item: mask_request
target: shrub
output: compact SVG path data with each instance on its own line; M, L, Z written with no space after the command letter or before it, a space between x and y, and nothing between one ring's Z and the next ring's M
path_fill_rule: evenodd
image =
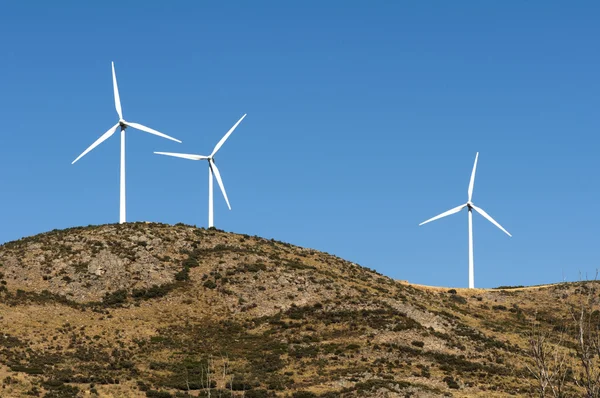
M37 375L42 374L44 373L42 369L38 368L34 368L23 366L17 365L14 365L10 366L11 371L16 372L21 372L32 375Z
M198 261L195 257L191 257L191 254L190 257L189 257L183 261L183 267L186 268L193 268L198 266L199 265Z
M137 383L137 385L140 390L145 392L149 390L150 388L149 386L142 381L140 380L138 380Z
M522 288L525 286L521 285L518 285L514 286L499 286L492 289L515 289Z
M175 288L175 284L166 284L164 285L154 285L147 289L134 289L132 292L132 298L144 300L160 297L162 297L166 295Z
M146 396L149 398L172 398L172 396L170 393L163 391L150 390L146 391Z
M203 286L209 289L215 289L217 287L216 283L212 280L208 280L204 282Z
M182 282L183 281L188 281L189 279L189 267L184 267L182 270L175 274L175 280Z
M463 297L455 294L450 297L451 302L452 301L461 304L466 304L467 302L467 300Z
M235 391L240 391L251 390L252 386L247 382L242 379L241 376L236 380L235 376L233 382L230 382L226 383L226 388Z
M292 398L316 398L317 396L317 395L311 392L305 391L297 391L292 394Z
M122 304L126 301L127 297L127 291L123 289L119 290L118 290L111 293L106 293L102 300L104 305L109 306L118 305Z
M267 398L268 396L268 391L263 389L259 389L255 390L250 390L245 392L245 398Z
M460 387L453 377L449 376L445 376L443 380L447 384L449 388L454 389L459 389Z
M73 386L63 384L59 387L55 389L52 389L45 394L43 398L76 398L79 394L79 387Z
M242 264L238 266L236 270L240 272L250 272L255 273L261 271L265 271L267 267L264 263L260 262L255 262L257 263L247 264Z

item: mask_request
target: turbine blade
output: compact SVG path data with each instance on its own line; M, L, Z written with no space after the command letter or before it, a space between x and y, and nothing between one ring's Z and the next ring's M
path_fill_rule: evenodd
M478 159L478 152L477 152L472 172L469 186L468 191L468 201L471 202L474 186L474 181L476 172L476 168Z
M72 164L73 164L104 141L114 134L116 130L119 125L119 123L118 123L112 127L105 133L99 138L90 146L73 161Z
M473 205L472 206L474 210L475 210L489 221L500 229L504 232L509 236L512 237L512 235L497 222L487 213L482 209Z
M175 138L169 136L158 131L145 126L138 123L129 122L125 122L125 124L132 127L142 131L162 137L176 142L180 143L183 142Z
M224 136L217 144L214 149L211 155L210 154L211 157L215 155L224 143L236 128L240 123L246 116L246 114L244 114L234 125Z
M447 216L453 214L457 213L465 207L466 207L466 203L462 205L458 206L438 215L419 224L419 226L423 225L430 222Z
M220 173L215 163L211 158L209 161L209 166L213 172L216 178L218 184L222 192L229 209L231 211L231 207L221 178Z
M208 157L206 156L190 154L177 153L163 152L153 152L156 154L169 156L182 158L192 160L199 160L208 159Z
M116 110L119 116L119 119L121 120L123 119L122 115L122 111L120 99L117 82L115 70L114 66L114 62L112 62L112 70L113 84L114 94L115 104Z

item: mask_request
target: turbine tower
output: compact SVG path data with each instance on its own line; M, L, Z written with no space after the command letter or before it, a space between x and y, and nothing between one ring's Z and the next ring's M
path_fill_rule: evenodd
M116 111L119 117L119 121L91 145L72 162L72 165L97 146L112 136L120 126L121 136L120 171L120 214L119 221L121 224L126 222L126 200L125 177L125 131L129 126L139 130L181 143L181 141L158 131L137 123L128 122L123 119L122 111L115 70L113 61L112 66L112 71L114 95Z
M156 154L164 155L192 160L207 160L208 162L209 179L208 186L208 226L209 228L214 226L213 206L213 173L216 178L218 184L221 190L228 207L231 211L231 207L219 172L215 162L214 157L224 143L236 128L246 116L245 113L223 137L216 145L209 156L190 154L163 152L153 152Z
M420 226L430 222L456 213L466 207L468 208L469 245L469 288L474 288L474 269L473 244L472 210L474 210L480 214L489 221L504 232L510 237L513 236L497 222L486 212L482 209L474 205L472 201L471 202L473 192L475 176L478 158L478 152L477 152L474 164L468 189L468 200L466 203L449 210L419 224Z

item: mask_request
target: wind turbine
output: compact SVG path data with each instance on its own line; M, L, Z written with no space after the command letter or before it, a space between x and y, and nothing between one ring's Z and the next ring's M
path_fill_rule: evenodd
M215 162L214 157L224 143L236 128L246 116L245 113L223 137L216 145L209 156L190 154L163 152L153 152L156 154L164 155L192 160L208 160L209 171L208 216L208 224L209 228L214 226L213 205L213 173L222 192L228 207L231 211L231 207L219 172Z
M474 270L473 247L472 209L480 214L485 218L504 232L510 237L513 236L497 222L486 212L482 209L474 205L472 201L471 202L473 192L475 176L478 158L478 152L477 152L468 189L468 200L466 203L449 210L419 224L420 226L430 222L456 213L466 207L468 208L469 241L469 288L474 288Z
M72 162L72 165L97 146L112 136L120 126L121 136L120 176L120 214L119 223L126 223L126 201L125 178L125 130L130 127L152 134L181 143L181 141L155 130L140 124L126 121L123 118L121 105L114 65L112 61L112 71L115 105L117 113L119 117L119 121L91 145Z

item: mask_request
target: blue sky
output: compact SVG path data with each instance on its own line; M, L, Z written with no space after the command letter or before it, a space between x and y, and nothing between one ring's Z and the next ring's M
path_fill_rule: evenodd
M119 142L118 133L72 166L70 162L118 120L113 103L110 62L115 61L125 119L158 129L183 141L182 145L130 129L127 134L127 220L207 225L207 164L153 155L153 150L207 154L244 112L248 115L219 152L217 160L233 209L229 211L220 193L215 190L215 225L224 230L276 239L332 253L398 279L429 285L465 287L468 281L466 211L419 228L418 223L466 201L467 187L475 153L481 152L473 199L514 235L511 239L478 215L474 216L476 286L527 285L594 277L600 262L599 240L600 98L600 3L589 1L572 3L553 1L504 2L362 1L159 2L104 1L93 7L88 2L1 2L0 7L0 118L2 189L0 200L0 242L59 228L118 222Z

